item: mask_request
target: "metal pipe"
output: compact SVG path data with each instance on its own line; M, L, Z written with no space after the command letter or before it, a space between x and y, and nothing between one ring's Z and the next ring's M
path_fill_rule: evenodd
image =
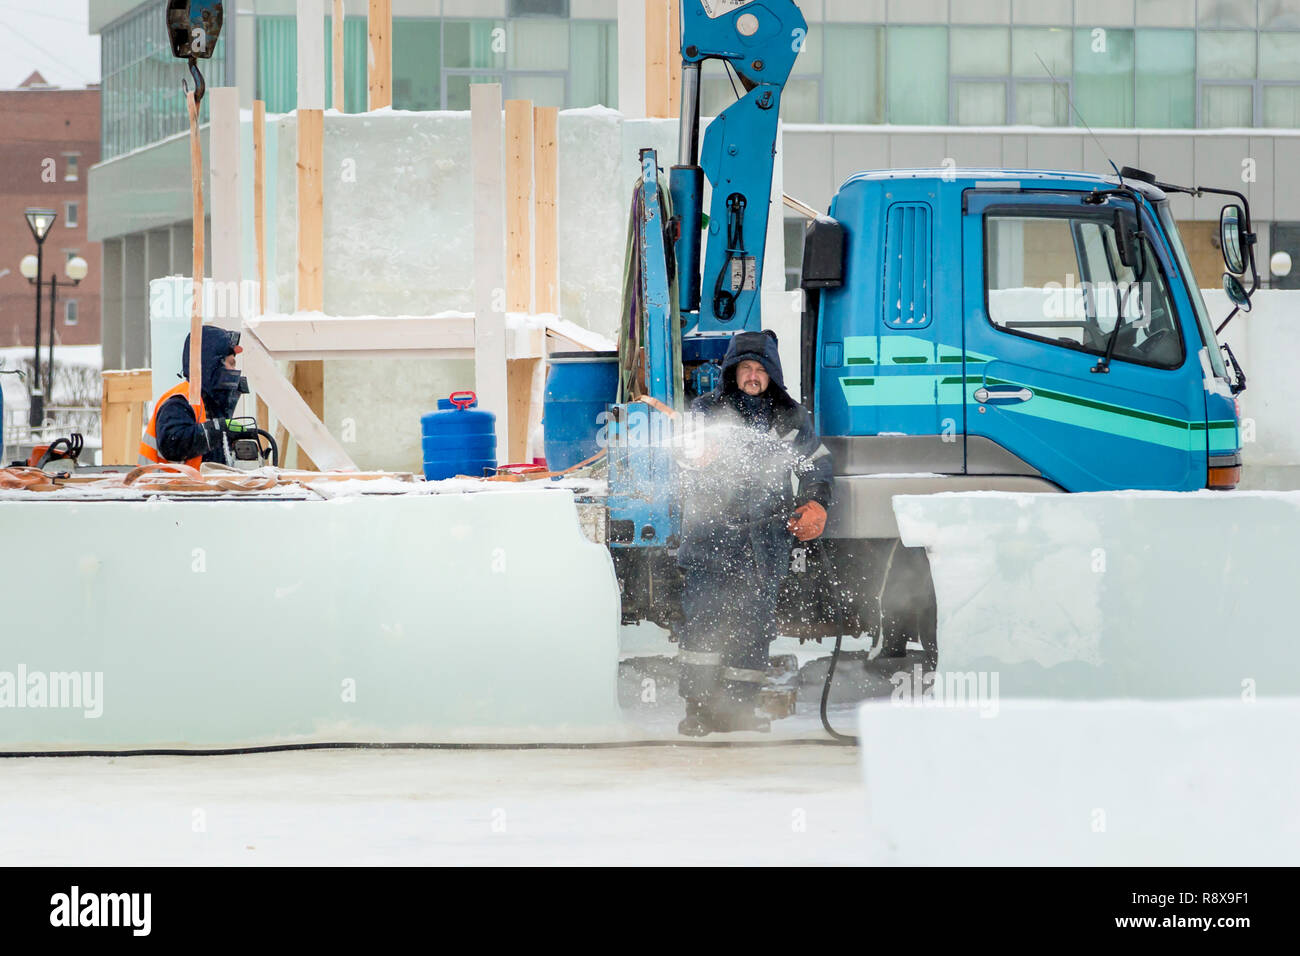
M700 112L700 62L684 62L682 69L682 86L679 143L679 165L686 166L698 165Z

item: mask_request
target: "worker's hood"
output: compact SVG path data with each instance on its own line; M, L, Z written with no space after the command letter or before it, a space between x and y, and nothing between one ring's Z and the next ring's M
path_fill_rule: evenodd
M760 362L771 379L768 391L777 401L790 405L795 404L786 391L776 335L772 330L760 332L741 332L732 338L722 363L723 392L736 391L736 368L741 361L752 360Z
M248 383L238 370L227 369L224 364L226 356L241 352L238 333L212 326L203 326L201 364L201 390L205 404L216 417L228 417L232 415L240 395L248 393ZM182 377L188 379L191 337L187 336L182 351Z

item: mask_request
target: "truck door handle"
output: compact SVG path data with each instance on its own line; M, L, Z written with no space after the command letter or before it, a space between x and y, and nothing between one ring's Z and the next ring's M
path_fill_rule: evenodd
M979 404L1000 405L1006 405L1026 402L1033 397L1033 392L1026 387L1011 385L994 385L982 387L976 390L973 397Z

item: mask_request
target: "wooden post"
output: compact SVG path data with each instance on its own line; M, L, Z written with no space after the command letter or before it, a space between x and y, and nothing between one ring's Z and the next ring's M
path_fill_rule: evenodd
M668 52L669 4L677 0L645 0L646 98L646 115L650 118L665 118L669 116Z
M374 110L392 106L392 70L391 47L392 27L391 0L369 0L368 29L368 110Z
M618 0L618 108L625 118L642 118L646 117L646 47L645 36L647 0Z
M535 152L534 175L534 222L536 247L535 286L534 300L536 313L560 315L558 251L559 238L558 221L558 108L537 108L534 112L534 136Z
M324 311L323 290L323 121L324 95L324 0L298 0L297 215L297 311ZM324 419L324 372L323 361L296 362L291 372L293 383L318 418ZM300 446L299 467L312 468L316 467Z
M239 90L235 87L215 87L208 90L210 100L209 153L212 247L212 278L216 286L214 314L207 316L208 322L230 330L239 330L242 320L240 286L242 279L242 206Z
M333 0L332 22L332 104L334 109L340 112L346 112L344 69L344 0Z
M202 158L198 125L198 106L193 90L187 90L186 95L190 129L191 164L193 197L192 218L192 246L193 250L192 283L193 300L191 313L189 378L188 401L198 417L203 405L201 394L202 312L205 222L202 184Z
M512 100L505 103L505 129L507 300L507 311L531 315L533 288L533 245L532 218L534 159L533 139L534 111L530 101ZM527 454L532 384L536 360L508 360L509 443L507 460L512 463L525 462Z
M534 111L534 151L535 311L539 314L559 315L561 309L559 279L558 247L559 243L558 214L558 108L539 108ZM532 439L542 421L546 377L549 369L543 357L535 360L516 360L515 365L531 367L526 381L520 381L517 387L528 390L526 438ZM543 449L529 443L525 458L542 457Z
M322 177L323 155L323 111L314 109L298 109L297 214L298 218L297 311L323 311L323 182ZM324 370L322 361L295 362L291 372L292 382L319 419L324 417ZM299 467L311 469L315 466L300 448Z
M471 89L471 125L474 202L475 324L475 385L480 407L496 414L497 455L501 462L508 456L509 422L505 321L505 248L501 88L499 84L472 84Z
M139 447L143 430L143 406L152 400L152 375L149 369L118 371L104 370L102 378L101 419L101 465L135 465L138 460Z
M682 55L681 0L669 0L668 46L667 50L668 66L668 76L669 118L680 118Z
M524 100L510 100L505 103L505 135L506 141L505 164L506 198L507 312L530 313L533 279L531 229L531 213L533 178L533 108L531 102Z
M266 314L267 304L266 249L265 236L265 101L255 100L253 106L252 138L253 142L253 202L256 268L256 280L258 284L258 315ZM257 397L256 414L259 424L270 430L269 408L259 391ZM277 442L283 453L284 445L277 438Z

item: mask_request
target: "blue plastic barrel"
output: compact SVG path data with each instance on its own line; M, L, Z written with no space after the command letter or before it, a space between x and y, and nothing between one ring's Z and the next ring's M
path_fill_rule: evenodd
M495 414L475 408L478 399L473 391L457 391L447 399L438 399L438 411L422 416L423 468L427 480L440 480L462 475L478 477L497 466L496 453Z
M595 455L599 449L598 437L607 407L616 401L618 385L618 357L616 352L587 352L552 353L549 358L550 367L544 401L544 443L547 467L555 471L566 470Z

